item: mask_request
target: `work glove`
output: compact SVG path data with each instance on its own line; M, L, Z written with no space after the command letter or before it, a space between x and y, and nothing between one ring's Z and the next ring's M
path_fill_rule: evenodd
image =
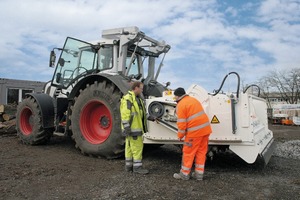
M122 135L126 137L127 136L129 136L131 132L131 128L130 127L126 127L125 129L124 127L124 131L123 129Z
M156 117L149 115L147 118L147 120L152 121L156 121Z

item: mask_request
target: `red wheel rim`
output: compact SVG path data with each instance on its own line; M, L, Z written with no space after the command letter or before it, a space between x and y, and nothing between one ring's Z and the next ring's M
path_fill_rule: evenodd
M100 101L89 101L84 107L81 112L80 117L80 128L82 133L86 140L92 144L99 144L104 142L109 136L112 130L112 119L110 111L104 103Z
M20 126L21 132L25 135L30 135L32 133L33 125L32 118L33 120L33 114L30 108L29 107L25 107L21 112L20 117Z

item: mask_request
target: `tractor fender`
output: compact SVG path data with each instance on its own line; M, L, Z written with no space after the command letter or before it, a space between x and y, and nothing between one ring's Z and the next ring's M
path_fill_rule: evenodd
M69 100L73 100L78 94L80 89L84 89L86 86L86 84L92 84L96 81L99 81L104 80L109 81L113 83L118 87L122 94L126 94L130 88L129 82L130 81L123 76L119 75L100 74L92 74L94 75L90 75L80 80L74 87L68 97Z
M42 93L30 93L25 95L27 96L25 97L30 97L34 98L39 106L42 118L42 124L43 128L50 128L54 127L54 103L52 97L49 96L49 95Z

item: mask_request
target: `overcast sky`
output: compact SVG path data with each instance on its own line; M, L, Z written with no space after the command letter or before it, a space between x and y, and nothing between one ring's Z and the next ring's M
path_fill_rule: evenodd
M103 29L131 26L137 26L148 35L159 40L164 40L171 45L171 49L167 55L159 79L163 83L170 81L173 89L179 86L187 88L194 83L200 85L209 92L219 88L224 76L233 70L239 74L244 85L254 83L271 70L279 70L300 67L300 0L266 0L262 1L230 0L139 0L41 0L0 0L0 21L1 27L0 36L0 78L20 79L24 80L47 81L51 79L54 69L48 67L49 54L53 47L62 47L65 38L69 36L88 41L93 41L99 39ZM235 76L229 76L226 90L236 90L232 86L236 81Z

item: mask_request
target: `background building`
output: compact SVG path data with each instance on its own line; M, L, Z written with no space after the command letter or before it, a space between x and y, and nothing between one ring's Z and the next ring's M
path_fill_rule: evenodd
M33 93L42 92L45 82L34 81L20 80L8 79L0 78L0 104L9 104L21 102L23 98L24 98L26 93Z

